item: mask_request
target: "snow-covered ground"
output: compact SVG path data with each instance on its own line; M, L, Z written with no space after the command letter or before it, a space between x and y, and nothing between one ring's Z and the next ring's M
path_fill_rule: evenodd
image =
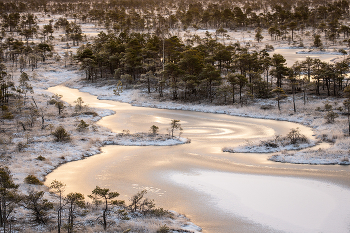
M323 117L325 112L315 110L318 106L322 109L326 100L335 107L342 105L342 100L329 98L325 100L310 96L306 105L302 105L302 96L297 96L297 113L292 112L291 98L285 99L282 103L282 111L278 111L275 107L269 110L260 109L262 105L276 106L274 100L260 100L250 105L241 107L237 105L214 106L209 104L191 104L160 100L157 93L148 94L141 90L125 90L118 96L113 94L114 85L108 85L97 87L82 80L83 74L68 62L66 68L63 56L64 52L74 52L77 47L66 49L66 43L60 40L60 31L54 35L56 39L54 43L56 55L61 56L61 60L50 59L44 64L38 64L38 68L33 71L25 70L30 76L30 83L33 87L35 99L40 108L45 114L45 123L47 127L42 130L38 121L30 131L24 132L20 130L18 125L14 125L6 119L1 127L6 130L10 127L17 128L17 132L10 135L6 133L2 134L2 151L6 155L1 157L1 162L7 165L13 173L13 177L16 183L20 184L20 191L25 194L28 189L35 186L24 183L24 178L29 174L37 176L41 181L45 180L45 175L61 164L71 161L82 159L100 152L100 147L106 144L117 144L130 145L135 142L139 145L172 145L178 143L185 143L186 139L168 140L133 142L129 139L118 139L116 134L107 129L95 124L102 117L114 114L112 110L87 108L84 112L95 112L97 115L80 112L76 112L74 106L67 105L62 115L58 117L57 108L47 104L53 94L48 92L47 88L64 83L66 85L97 96L101 99L106 99L126 102L138 106L207 112L246 117L293 121L313 127L316 136L319 140L332 142L332 147L316 150L311 149L294 152L285 152L273 155L269 158L274 161L293 163L326 164L349 164L349 157L350 139L345 135L347 127L347 118L341 115L334 124L325 124ZM71 135L71 141L66 143L60 142L55 142L51 132L59 125L64 127ZM253 33L230 32L230 38L226 43L235 42L257 44L252 41ZM82 31L90 36L104 30L87 23ZM294 45L281 44L267 39L269 35L264 31L265 40L262 45L269 44L282 48L294 48ZM184 222L180 229L187 229L195 232L201 230L184 219L180 219ZM88 130L80 133L76 128L82 119L90 125ZM15 78L14 83L18 84L19 71L9 64L9 68ZM17 150L19 143L27 145L22 151ZM40 25L48 24L48 18L43 18ZM197 30L199 35L205 34L205 30ZM47 190L47 187L36 187L37 190ZM45 197L51 199L55 198L46 193ZM272 152L265 148L262 152ZM282 148L283 151L290 148ZM39 160L39 156L45 158Z
M311 164L318 165L316 164L331 165L337 164L344 165L350 165L349 156L349 152L345 148L349 146L348 142L339 149L336 144L330 148L324 149L320 148L316 150L311 150L311 149L294 152L284 151L280 154L272 155L268 160L285 163L306 164Z
M325 120L323 118L324 112L314 111L318 107L322 108L327 100L335 107L341 106L342 100L329 98L330 99L318 99L317 97L309 96L306 105L302 105L302 96L297 96L297 111L295 114L292 110L291 98L287 98L282 105L282 111L280 112L275 108L267 110L260 109L262 105L269 105L274 106L277 104L272 100L261 100L248 106L215 106L208 104L192 104L169 101L159 100L156 93L149 95L141 90L125 90L118 96L113 94L114 85L104 85L97 87L86 82L79 82L83 75L82 73L75 70L57 69L52 69L46 68L45 72L40 75L48 78L42 79L36 84L41 88L45 88L62 83L66 85L97 96L101 99L115 100L130 103L137 106L153 107L157 108L176 109L226 114L230 115L259 118L292 121L313 127L316 135L320 140L330 141L335 144L321 153L318 151L298 152L298 156L293 157L288 154L287 160L284 154L271 157L272 160L299 163L315 163L314 158L319 158L322 153L322 160L315 160L324 165L329 157L332 161L331 164L335 163L344 163L348 156L347 152L347 147L349 143L344 131L346 127L346 118L342 116L336 120L336 124L324 124ZM263 47L267 44L272 45L282 51L281 48L293 50L298 47L295 43L289 44L285 41L273 41L265 30L263 33L264 38L261 44L251 41L251 45ZM254 37L254 31L228 31L227 43L242 42L247 42L247 38ZM190 29L185 32L171 32L185 38L190 38L194 35L198 35L204 37L207 30L196 30ZM340 54L329 47L327 51L312 51L320 56L325 55L327 60L338 58ZM295 37L300 40L303 39L305 47L312 47L312 38L298 32ZM82 27L87 32L93 32L94 30L103 31L102 28L97 28L93 25L87 24ZM61 46L57 43L58 51L62 50L63 42ZM216 32L213 30L208 30L214 37ZM299 48L295 54L303 52ZM99 115L111 114L99 112ZM291 54L291 61L293 61L293 55ZM308 53L310 51L303 50ZM268 150L264 152L272 152Z
M326 51L314 50L310 50L306 51L305 50L301 51L297 51L296 54L322 54L337 55L342 55L342 53L334 51L333 52L331 51Z
M34 127L28 127L26 131L22 130L19 122L26 119L8 120L3 120L0 129L0 161L8 167L12 173L14 182L19 185L20 193L25 194L30 190L45 191L44 197L51 201L57 201L57 196L49 194L47 186L27 184L24 180L29 175L33 175L43 182L47 174L51 172L61 164L77 160L100 153L100 148L107 144L130 144L130 140L120 139L117 135L106 128L99 126L96 122L104 117L115 113L108 109L85 107L78 111L74 106L64 103L65 107L60 115L55 105L50 105L49 101L53 99L53 93L48 92L47 88L69 81L80 81L81 75L76 66L72 65L70 60L64 61L63 54L68 50L64 48L67 43L60 40L59 32L55 32L54 36L59 40L53 40L55 49L53 57L48 57L45 63L38 63L38 68L33 71L29 68L24 70L29 76L29 83L33 88L34 94L28 94L27 106L35 103L31 100L33 96L39 112L43 112L45 123L43 129L40 115L34 118ZM118 231L123 231L129 229L145 232L154 232L166 224L170 229L179 230L187 230L191 232L200 232L200 228L192 223L184 216L172 211L170 216L157 218L145 217L133 217L128 221L122 221L116 216L109 220L114 224L118 224ZM95 207L80 215L76 220L81 225L75 229L82 231L103 231L102 226L93 223L101 213L100 209ZM49 225L41 226L23 225L24 222L28 222L28 211L21 207L16 209L15 216L22 230L30 231L47 232ZM147 143L151 145L172 145L185 143L189 140L182 138L166 139L161 137ZM58 126L62 126L70 135L70 141L64 142L56 142L52 134ZM7 63L7 67L16 86L19 82L20 71L11 63ZM89 125L84 131L76 129L82 119ZM50 18L43 19L40 25L47 24ZM15 222L12 230L20 229ZM97 29L87 25L94 33ZM56 56L61 56L61 59L56 59ZM68 49L74 52L75 48ZM23 111L23 115L28 113ZM53 217L56 212L52 212ZM58 16L53 18L57 20Z
M233 148L229 147L223 148L224 153L225 152L238 153L272 153L276 152L294 150L298 150L310 147L315 145L315 143L304 143L300 144L296 144L280 145L274 146L272 147L265 144L263 145L260 144L256 145L248 145L236 147Z
M164 135L158 134L155 135L147 133L142 133L128 134L126 135L122 133L118 134L117 133L116 139L114 142L110 142L110 144L122 145L129 146L168 146L182 144L191 142L190 139L179 137L172 137L168 135Z

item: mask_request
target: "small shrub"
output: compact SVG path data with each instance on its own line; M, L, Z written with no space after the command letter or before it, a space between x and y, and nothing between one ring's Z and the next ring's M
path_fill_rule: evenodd
M328 123L330 124L334 123L335 119L336 118L340 116L336 113L332 111L329 111L325 116L324 118L326 119L326 123Z
M308 141L305 135L300 134L300 130L297 128L295 129L291 129L291 131L287 134L286 138L288 138L289 139L291 144L306 143Z
M88 130L89 124L88 124L83 120L81 120L77 127L77 131L82 132Z
M95 112L91 111L87 111L82 114L87 115L93 115L91 116L95 117L99 115Z
M342 55L347 55L347 54L346 50L342 49L339 49L338 52L344 54Z
M51 105L55 105L57 101L54 99L52 99L48 101L48 104Z
M94 132L97 132L98 131L98 127L96 125L92 125L91 127Z
M331 111L333 107L331 104L327 103L326 103L324 107L325 110L327 111Z
M9 120L14 118L13 114L11 112L7 111L6 110L3 114L3 119L9 119Z
M272 105L262 105L260 108L260 109L265 110L269 110L274 108L274 106Z
M25 181L24 179L25 183L29 184L38 185L43 185L43 184L36 176L32 175L28 175L25 179Z
M36 159L40 161L45 161L46 159L46 158L40 155L40 157L39 155Z
M60 127L57 127L55 131L51 134L55 137L55 141L60 142L70 141L70 135L62 126L58 126Z
M167 216L171 214L169 211L165 210L162 208L155 208L151 210L150 209L149 214L156 217L162 217Z
M119 80L116 87L113 91L114 94L118 96L123 92L123 85L121 80Z
M317 111L321 111L321 107L318 107L314 110Z
M124 220L130 220L130 216L129 218L128 213L123 207L122 209L118 209L117 213L119 218L119 219Z
M73 102L76 103L75 107L75 111L80 111L84 108L83 104L84 102L82 98L83 97L78 97L76 101Z
M22 142L19 142L16 146L16 147L19 152L23 151L23 149L27 148L27 144Z
M326 142L330 142L331 143L335 141L331 138L328 137L330 136L326 134L322 134L319 138L321 138L322 141Z
M274 142L268 141L264 143L264 146L268 148L277 148L278 146L278 144Z
M121 132L125 135L130 135L130 130L124 130Z
M47 125L47 127L50 131L52 135L52 129L53 131L54 127L52 124L48 124L50 125Z
M166 227L166 224L162 226L158 229L160 230L157 230L157 233L166 233L170 232L170 229L167 225Z
M152 125L150 128L150 133L154 135L156 135L158 133L159 129L159 127L155 125Z
M274 47L272 45L266 44L265 47L266 50L269 51L274 51Z

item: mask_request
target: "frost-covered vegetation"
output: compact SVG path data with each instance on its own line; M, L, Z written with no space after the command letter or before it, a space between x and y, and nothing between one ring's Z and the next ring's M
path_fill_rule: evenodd
M154 232L163 228L167 225L168 229L174 231L181 231L188 228L199 230L195 225L188 223L186 218L175 213L159 208L155 207L154 201L144 197L148 190L143 190L131 197L129 206L125 201L115 199L119 196L119 193L110 191L108 188L101 188L97 186L88 197L93 201L91 202L86 202L84 195L80 193L71 193L65 194L65 185L56 180L51 183L50 190L59 196L46 198L45 191L36 191L37 187L43 185L33 174L26 177L25 182L32 185L26 194L19 192L19 186L14 183L11 173L7 167L0 167L0 174L1 196L0 203L2 207L0 210L1 214L0 221L3 231L6 232L10 229L16 232L30 231L34 229L41 232L61 231L68 232L86 232L90 231L94 232L98 231L113 232Z
M182 129L174 122L170 135L160 135L154 126L151 133L117 134L95 124L101 117L113 114L113 111L89 108L80 97L73 107L62 101L60 96L45 92L46 88L63 83L96 94L99 98L125 101L141 106L223 113L233 115L293 121L312 126L318 140L331 143L332 147L325 149L284 152L271 156L272 161L296 163L327 164L349 164L349 123L350 99L347 74L349 70L348 46L350 41L348 21L349 1L258 1L247 4L243 1L193 2L146 0L142 1L59 2L53 1L4 1L0 3L1 20L0 57L0 104L1 108L0 141L1 173L10 192L0 190L3 203L6 207L1 209L0 224L3 230L48 232L58 230L55 218L58 208L57 196L49 194L48 188L41 185L46 175L62 163L82 159L100 152L100 147L109 143L128 145L169 145L189 142L189 140L174 136L174 131ZM117 205L108 210L114 214L108 225L108 231L166 232L172 229L200 231L185 219L162 209L154 209L147 213L143 210L127 212L125 206ZM68 215L61 216L68 225L59 225L66 231L88 231L98 232L106 228L106 223L99 224L100 207L86 203L80 194L64 195L72 206L76 205L78 211L66 210ZM303 48L298 54L321 54L334 55L330 63L316 58L307 58L288 67L282 54L273 54L274 48ZM250 148L267 152L277 150L299 149L311 143L298 142L298 147L283 136L273 140L262 142L262 146ZM39 215L34 207L35 202L46 216Z
M116 144L116 134L110 133L94 123L100 118L97 113L86 115L86 112L93 112L85 106L80 112L76 107L65 105L64 112L49 115L45 113L45 122L44 127L36 122L22 133L12 128L10 119L2 125L1 142L2 155L1 160L3 166L7 164L8 168L1 166L2 182L1 187L6 188L0 192L3 201L8 205L7 209L2 209L7 217L1 220L4 228L21 231L35 229L41 232L54 231L58 220L54 217L58 209L62 208L61 223L62 231L99 231L103 229L100 223L98 213L102 208L87 203L82 194L66 194L62 188L62 202L64 207L58 207L57 199L48 193L46 188L42 186L46 174L62 163L83 158L98 153L101 146L113 140ZM123 232L129 230L133 231L154 232L166 224L171 229L200 229L191 225L185 217L156 207L153 200L141 201L143 194L136 206L130 211L127 204L129 200L122 202L113 202L115 206L108 210L108 232ZM66 213L70 211L68 203L73 203L74 207L72 215ZM46 101L42 106L39 97L36 101L39 107L46 106ZM48 111L55 110L55 105L47 105ZM14 138L9 136L13 129L16 133ZM51 100L51 96L41 96L47 99ZM16 119L21 115L15 114ZM69 222L74 218L74 223ZM59 125L56 129L53 125ZM11 175L10 170L15 172Z
M120 133L118 134L117 134L115 142L111 142L111 144L123 145L138 146L164 146L182 144L186 143L190 143L190 139L178 137L171 137L171 135L165 134L161 134L141 133L137 133L133 134L127 133Z
M264 153L279 152L285 150L297 150L315 145L315 143L311 142L306 137L306 136L301 134L299 129L292 129L286 136L276 135L273 139L261 141L255 144L256 143L251 142L247 145L237 147L233 148L227 147L222 149L224 152L239 153Z
M126 90L119 96L113 95L113 85L106 85L102 88L96 88L92 85L80 84L76 84L75 87L92 94L97 95L99 99L105 99L116 100L130 103L137 106L170 109L196 111L233 115L238 116L268 119L297 122L312 127L315 132L316 141L310 141L311 144L304 144L306 148L316 143L327 143L332 147L322 149L320 154L318 149L314 150L311 147L309 153L297 152L300 156L293 157L294 151L288 153L289 158L294 158L288 161L292 163L321 164L343 164L343 160L349 158L348 150L349 146L348 131L348 123L346 109L342 109L344 105L338 104L345 99L329 98L320 98L316 96L308 96L304 106L303 94L296 95L295 99L299 110L295 114L293 111L293 102L291 97L284 98L281 102L281 111L275 105L275 100L260 99L250 104L239 107L233 107L230 105L211 105L207 103L194 103L190 104L181 102L167 101L160 100L156 95L149 95L147 91L143 92L139 90ZM330 121L327 116L330 110L339 115L332 123L326 123ZM248 142L255 145L260 142ZM328 159L333 161L331 163L327 163Z
M166 146L182 144L191 142L191 140L187 138L180 138L182 129L181 127L180 120L173 119L170 124L170 128L168 130L170 134L158 134L159 127L153 124L150 128L149 133L143 133L145 132L131 134L129 130L124 130L116 135L116 139L113 141L105 142L108 144L112 144L130 146ZM176 137L173 133L178 130L180 131L179 136Z

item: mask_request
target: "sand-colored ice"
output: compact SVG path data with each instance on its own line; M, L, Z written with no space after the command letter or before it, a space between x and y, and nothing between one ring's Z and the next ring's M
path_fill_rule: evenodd
M210 195L210 202L222 210L233 215L248 219L260 224L269 226L272 228L286 232L333 232L344 233L349 232L350 212L350 190L330 183L323 182L305 179L257 175L236 174L232 173L207 171L194 171L187 174L179 173L169 174L170 179L180 186L185 186L196 191L200 195L203 193Z
M192 140L191 144L160 147L146 146L106 146L102 148L102 153L84 160L73 162L63 165L47 176L47 185L55 178L67 184L67 193L72 191L87 194L97 185L121 192L121 199L127 200L140 189L149 189L148 197L155 200L158 206L184 213L195 223L203 227L203 232L228 232L233 229L237 232L273 232L301 230L298 232L317 232L321 229L331 233L333 229L343 233L348 229L344 221L349 219L350 208L342 207L342 202L347 200L348 189L335 185L342 184L349 188L349 168L322 166L315 167L276 163L266 160L268 155L260 154L232 154L220 152L219 148L257 138L265 139L276 134L286 134L292 128L299 127L305 135L312 139L313 131L307 127L289 122L236 117L223 114L213 114L197 112L135 107L128 104L104 100L99 100L95 97L66 87L56 87L48 90L63 95L63 100L72 104L79 96L90 106L100 108L107 107L117 113L104 118L98 123L118 132L128 128L132 133L148 131L150 126L156 124L164 133L169 126L168 119L180 119L184 130L182 137L188 137ZM328 184L333 181L338 182L333 185ZM312 215L315 219L307 220ZM286 178L287 176L299 178Z

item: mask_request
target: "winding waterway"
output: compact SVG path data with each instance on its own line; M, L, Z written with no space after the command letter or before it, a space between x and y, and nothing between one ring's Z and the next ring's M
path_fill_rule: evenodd
M98 123L118 133L127 128L132 133L148 131L151 125L157 125L162 133L166 132L171 119L180 119L183 130L183 137L191 138L191 143L173 146L121 146L117 145L103 146L102 153L83 160L64 164L47 176L46 185L55 179L67 184L67 192L80 192L87 195L98 185L121 193L120 199L127 200L138 191L145 188L149 190L147 197L155 200L157 206L183 213L195 223L203 228L203 232L350 232L350 166L321 166L285 164L267 161L268 154L253 154L225 153L221 151L222 147L242 144L248 140L264 139L278 134L285 135L292 128L299 127L308 138L313 138L311 129L296 123L229 116L224 114L215 114L189 111L158 109L132 106L130 104L104 100L98 100L95 96L62 86L49 88L50 92L63 95L63 100L72 104L79 96L91 107L113 109L117 114L102 118Z

